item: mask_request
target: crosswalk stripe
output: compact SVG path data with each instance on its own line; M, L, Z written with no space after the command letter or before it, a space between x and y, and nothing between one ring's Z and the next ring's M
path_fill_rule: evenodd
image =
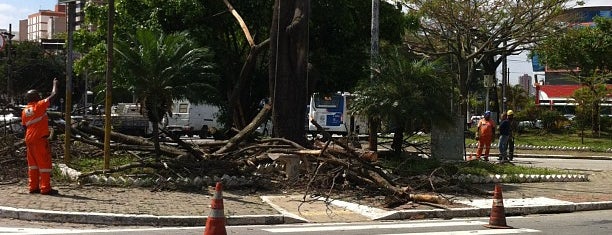
M531 229L522 228L518 229L497 229L477 230L455 231L436 232L414 233L409 233L387 234L377 234L380 235L476 235L485 235L506 234L510 234L533 233L540 232L542 231Z
M436 227L455 226L459 226L482 225L487 223L479 221L450 221L448 222L438 222L416 223L392 224L384 224L362 225L333 226L300 227L282 228L262 229L266 231L273 233L281 233L304 232L329 231L344 230L356 230L379 229L409 228Z

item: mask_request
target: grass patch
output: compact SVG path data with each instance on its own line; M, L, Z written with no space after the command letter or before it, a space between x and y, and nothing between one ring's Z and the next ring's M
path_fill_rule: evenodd
M97 170L101 170L104 169L104 157L94 157L80 156L72 159L70 163L70 167L80 172L89 172ZM112 155L110 159L110 168L116 167L134 162L138 160L137 158L131 155Z
M463 163L459 164L458 169L458 174L465 174L482 175L484 176L494 174L505 174L509 175L518 174L550 175L557 174L567 174L569 171L558 170L545 168L531 167L522 166L509 164L492 164L487 162L479 161L470 161Z
M435 159L404 158L406 159L396 157L392 158L386 158L381 160L381 165L387 169L392 169L393 173L398 174L404 176L411 176L415 175L428 174L432 172L433 170L442 166L441 162Z
M493 174L507 175L522 174L547 175L560 174L565 174L572 173L565 170L560 170L545 168L523 166L508 164L493 164L488 162L478 161L444 163L436 159L404 158L397 158L385 158L381 159L381 165L386 169L390 169L393 173L401 176L428 175L436 169L441 167L447 175L462 174L467 174L487 176Z
M516 135L515 138L515 145L553 146L580 147L589 147L591 150L600 152L612 148L612 136L606 133L602 133L601 137L594 137L590 134L585 134L584 139L579 132L573 133L555 133L545 132L536 129L534 130L528 130ZM466 144L475 143L478 142L471 138L466 138ZM476 131L473 127L470 131Z
M583 138L578 134L543 134L535 132L530 132L519 135L515 139L517 144L533 145L542 146L556 146L579 147L588 147L596 151L602 151L607 149L612 148L612 139L609 137L593 138L595 137L586 136Z

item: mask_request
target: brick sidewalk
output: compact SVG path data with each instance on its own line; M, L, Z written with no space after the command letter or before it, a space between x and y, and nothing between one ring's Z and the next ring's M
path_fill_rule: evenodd
M200 193L192 193L169 191L161 191L153 192L148 189L140 188L123 188L88 186L62 185L54 185L61 195L49 196L34 194L29 194L25 183L10 185L1 185L0 190L0 206L28 209L35 209L74 212L86 212L151 215L162 216L172 215L185 216L204 216L208 215L214 187L210 187ZM223 191L226 216L240 215L279 214L272 207L262 201L258 195L248 195L238 192L234 193Z
M61 195L55 196L45 196L37 194L28 194L25 183L0 186L0 206L28 209L34 209L77 212L88 212L130 214L142 214L164 216L168 215L187 216L208 216L213 188L211 187L201 193L192 193L169 191L153 191L141 188L123 188L88 186L62 185L56 185L55 188L59 189ZM541 183L503 184L503 190L504 198L523 198L544 197L573 202L585 202L612 201L612 188L610 184L612 180L612 170L602 172L594 172L589 176L590 182L565 182ZM239 192L223 191L224 203L226 216L243 215L267 215L280 214L275 209L261 200L260 195L249 195ZM490 184L474 185L484 190L491 191L495 188ZM296 206L300 203L282 204L287 207ZM286 208L292 210L296 208Z

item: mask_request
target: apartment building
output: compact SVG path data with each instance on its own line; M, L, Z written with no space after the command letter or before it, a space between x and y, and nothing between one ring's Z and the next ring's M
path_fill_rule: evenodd
M66 5L56 5L54 10L39 10L39 12L29 15L27 21L27 41L38 41L41 39L51 39L57 34L66 32L67 30ZM20 28L20 32L24 30Z

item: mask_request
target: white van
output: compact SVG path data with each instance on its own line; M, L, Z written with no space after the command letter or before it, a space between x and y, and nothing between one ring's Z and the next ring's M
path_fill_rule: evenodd
M191 137L197 135L201 138L207 138L215 131L221 129L222 124L218 122L219 111L219 107L208 104L193 104L185 100L178 100L173 102L172 117L164 117L162 124L167 130L179 136L184 135Z

